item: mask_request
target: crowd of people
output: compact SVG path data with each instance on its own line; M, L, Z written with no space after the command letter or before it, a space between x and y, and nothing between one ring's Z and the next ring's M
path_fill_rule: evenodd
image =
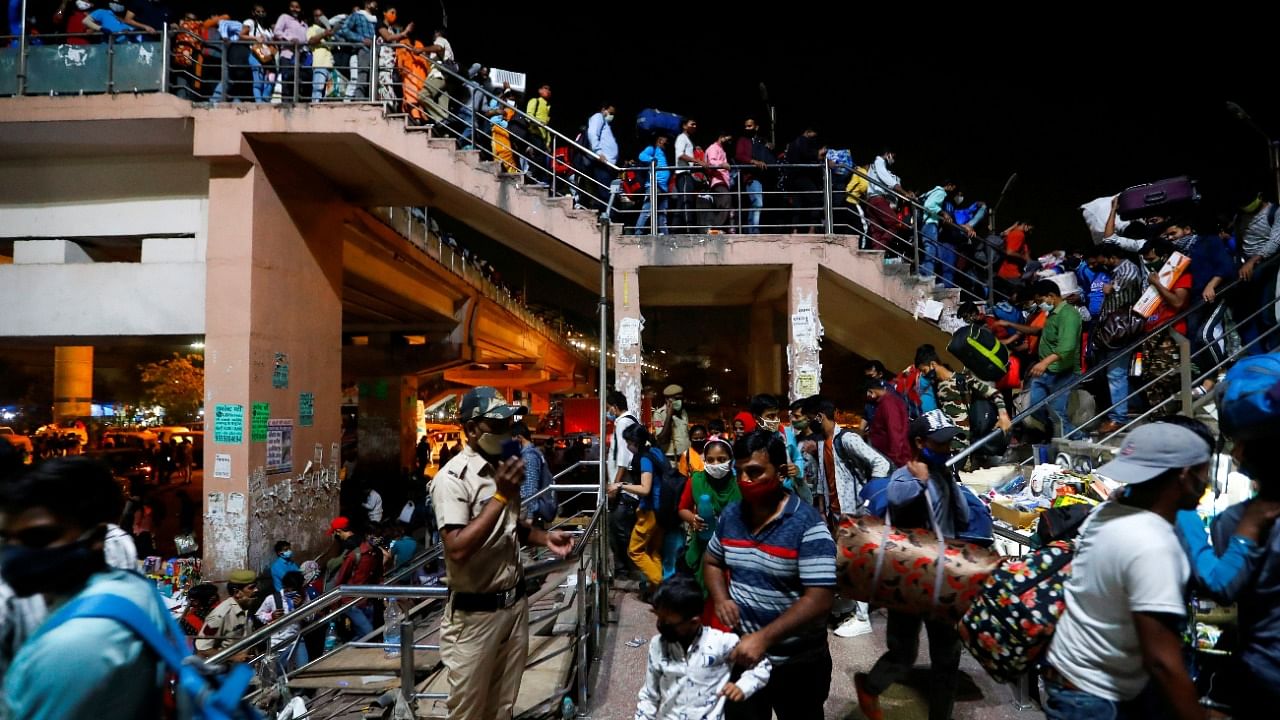
M822 717L831 676L828 625L838 639L868 632L866 608L835 598L835 536L848 516L892 514L895 528L936 528L944 537L956 539L991 521L946 463L970 434L962 404L951 395L963 372L944 372L935 355L921 354L915 368L928 378L936 407L908 420L910 400L882 381L880 364L868 366L867 418L851 421L828 397L810 397L788 404L768 395L756 396L728 427L716 411L706 423L689 416L682 387L668 386L648 425L620 392L610 393L607 409L614 428L608 451L613 559L620 588L638 591L653 603L658 632L650 644L648 674L638 699L637 718L676 717L696 711L710 717ZM1269 636L1275 609L1266 599L1278 547L1269 529L1280 510L1280 497L1262 468L1261 437L1273 437L1276 420L1223 405L1223 416L1246 415L1256 426L1229 425L1237 464L1255 480L1257 498L1220 515L1212 544L1196 508L1205 492L1216 439L1201 422L1169 416L1132 431L1113 462L1097 470L1121 486L1078 532L1075 569L1067 586L1067 608L1041 674L1046 680L1045 713L1056 720L1104 717L1204 717L1183 632L1189 623L1187 593L1239 602L1250 608L1238 649L1247 681L1228 693L1238 717L1268 717L1275 699L1252 696L1252 687L1271 687L1280 650ZM922 627L930 646L929 718L952 717L962 645L954 622L889 609L885 629L888 651L855 679L858 705L867 718L883 718L878 696L908 675L915 661ZM998 404L999 391L980 383L973 394Z

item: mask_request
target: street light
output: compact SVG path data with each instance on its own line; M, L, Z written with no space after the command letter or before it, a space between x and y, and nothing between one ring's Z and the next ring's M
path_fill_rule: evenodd
M1252 128L1266 141L1268 148L1268 163L1276 184L1276 201L1280 204L1280 142L1274 139L1237 103L1228 100L1226 104L1228 110L1238 119L1246 123Z

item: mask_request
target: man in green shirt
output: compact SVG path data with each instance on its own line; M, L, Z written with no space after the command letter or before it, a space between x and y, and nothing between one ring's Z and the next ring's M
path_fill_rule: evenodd
M1080 370L1082 320L1078 310L1064 301L1059 286L1051 280L1038 281L1033 289L1036 301L1048 315L1039 343L1039 362L1030 369L1031 385L1031 404L1035 405L1053 393L1071 383ZM1068 438L1077 431L1068 418L1067 406L1070 393L1064 393L1050 402L1049 409L1060 431L1057 437Z

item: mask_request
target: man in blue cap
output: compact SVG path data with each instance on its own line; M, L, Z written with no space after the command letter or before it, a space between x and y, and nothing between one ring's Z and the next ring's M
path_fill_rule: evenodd
M524 477L518 442L513 442L511 429L516 417L528 414L527 407L510 405L494 387L478 387L468 392L461 401L458 420L464 431L467 445L442 468L431 483L431 494L444 546L450 596L442 624L440 653L449 680L448 716L454 720L511 719L528 655L528 608L520 558L520 545L544 546L563 558L572 550L572 537L561 531L543 531L520 519L520 488Z

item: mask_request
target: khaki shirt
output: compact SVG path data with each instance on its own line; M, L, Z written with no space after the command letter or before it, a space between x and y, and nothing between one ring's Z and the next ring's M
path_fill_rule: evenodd
M687 413L673 414L671 421L674 424L670 440L665 448L661 448L667 456L672 457L682 454L690 448L689 429L689 422ZM653 410L652 421L654 428L653 434L655 438L662 433L667 419L665 406Z
M200 652L223 649L248 636L250 628L248 613L231 597L225 599L210 612L206 619L199 636L195 641L195 649Z
M517 524L518 518L514 508L508 503L491 532L477 552L463 563L445 557L448 582L451 591L482 593L505 591L515 586L520 577L521 567ZM490 463L467 445L459 455L453 458L440 470L431 483L431 495L439 528L462 527L478 517L497 491Z

